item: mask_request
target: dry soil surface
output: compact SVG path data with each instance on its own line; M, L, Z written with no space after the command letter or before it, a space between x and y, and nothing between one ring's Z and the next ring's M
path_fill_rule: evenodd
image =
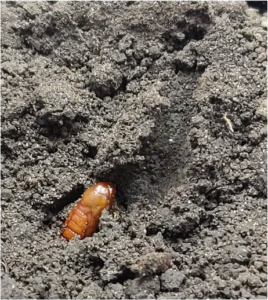
M2 118L2 220L1 235L2 299L31 298L41 299L72 298L126 299L245 298L267 298L267 277L266 237L267 226L266 175L266 44L267 30L266 14L248 6L246 2L229 1L173 2L66 2L62 1L20 2L1 2L2 26L1 54ZM113 181L117 187L116 206L110 211L103 211L98 232L82 241L76 238L68 242L59 238L61 227L70 209L90 185L100 181Z

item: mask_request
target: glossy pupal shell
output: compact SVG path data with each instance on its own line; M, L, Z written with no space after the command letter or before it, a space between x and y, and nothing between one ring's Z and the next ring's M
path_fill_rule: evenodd
M79 202L73 207L68 216L61 230L62 232L61 237L63 237L69 241L71 239L76 236L78 236L82 239L92 236L96 230L99 224L99 220L102 214L102 210L113 205L114 198L116 193L116 189L114 184L107 182L100 182L88 188L84 194Z

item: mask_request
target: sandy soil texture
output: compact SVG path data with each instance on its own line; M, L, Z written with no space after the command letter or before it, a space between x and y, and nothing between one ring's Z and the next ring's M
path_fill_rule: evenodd
M267 29L266 14L248 6L245 1L216 2L212 1L192 2L69 2L61 1L21 2L1 2L2 29L1 56L2 178L1 254L2 299L34 298L39 299L187 299L226 298L267 299L267 265L266 136L267 92L266 63ZM117 185L116 205L112 211L104 210L98 231L92 236L80 241L77 237L69 242L59 239L60 229L69 211L89 186L98 181L111 181Z

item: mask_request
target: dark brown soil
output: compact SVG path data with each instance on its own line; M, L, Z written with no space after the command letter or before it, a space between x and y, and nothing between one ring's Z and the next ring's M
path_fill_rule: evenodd
M48 1L32 2L1 2L2 26L1 55L2 115L2 189L1 243L2 249L2 299L111 299L187 299L216 299L267 298L267 256L266 145L267 130L266 123L266 63L267 34L261 14L243 2L189 1L167 2L82 2ZM98 232L85 240L74 239L69 242L59 239L60 229L70 209L90 185L100 181L113 181L117 187L116 206L113 211L104 211Z

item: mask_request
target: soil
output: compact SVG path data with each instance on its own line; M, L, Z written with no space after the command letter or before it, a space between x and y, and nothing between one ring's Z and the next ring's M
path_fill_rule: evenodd
M1 61L2 109L1 150L2 172L1 285L2 299L143 299L148 299L267 298L267 202L266 198L267 86L266 68L267 30L266 12L251 8L243 1L161 2L122 2L8 1L1 3L2 25ZM76 238L68 242L59 238L61 227L69 211L89 186L99 181L111 181L117 185L116 205L112 210L103 212L98 232L82 241Z

